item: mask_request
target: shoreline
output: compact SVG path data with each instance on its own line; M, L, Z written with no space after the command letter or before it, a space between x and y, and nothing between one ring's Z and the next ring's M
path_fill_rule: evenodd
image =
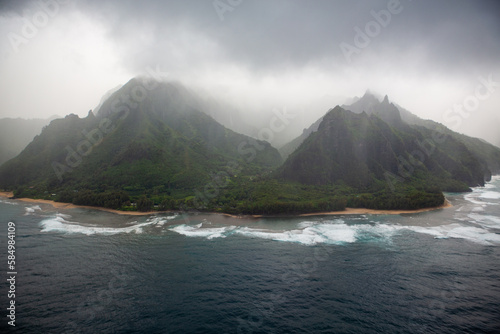
M297 216L304 216L327 215L345 215L368 214L389 215L418 213L431 211L453 207L451 203L447 198L442 205L434 207L425 208L412 210L381 210L362 208L346 208L345 210L341 211L328 212L312 213L301 214Z
M341 211L322 212L298 214L290 216L308 217L309 216L334 215L361 215L365 214L380 215L393 215L418 213L431 211L453 207L449 200L445 198L445 202L442 205L434 207L411 210L379 210L363 208L347 208ZM47 204L52 206L57 209L73 209L80 208L105 211L106 212L122 215L140 216L151 215L166 213L170 213L179 212L174 210L168 211L151 211L147 212L131 211L125 211L93 206L76 205L69 203L56 202L52 200L21 198L15 198L15 200L32 203ZM234 218L254 218L279 217L276 215L234 215L226 213L214 212L201 212L204 213L211 213L218 214ZM13 192L0 192L0 197L8 198L13 197Z
M80 208L96 210L104 211L116 214L125 215L139 216L144 215L151 215L159 213L163 213L174 212L172 211L152 211L148 212L130 211L125 211L93 206L75 205L71 203L56 202L52 200L37 199L25 198L16 198L12 200L15 200L25 202L43 204L47 204L52 206L57 209L71 209ZM5 197L9 198L14 196L12 192L0 192L0 197Z

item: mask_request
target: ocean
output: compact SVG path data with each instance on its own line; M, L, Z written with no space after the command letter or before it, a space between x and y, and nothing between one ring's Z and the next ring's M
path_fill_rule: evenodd
M149 216L128 216L81 208L60 210L48 205L0 199L0 231L1 283L0 304L2 311L0 333L500 333L500 176L487 185L465 194L445 194L454 207L429 212L395 215L345 215L267 218L235 218L214 214L174 213ZM9 221L15 232L15 274L8 274L8 245ZM10 305L15 300L15 327L10 325Z

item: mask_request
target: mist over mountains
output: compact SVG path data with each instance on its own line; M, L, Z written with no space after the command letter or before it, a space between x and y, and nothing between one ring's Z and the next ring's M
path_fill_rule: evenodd
M126 190L132 193L154 191L163 193L184 192L186 197L193 188L210 181L210 173L228 169L228 163L234 160L234 170L245 171L255 166L267 168L279 165L282 161L279 153L268 144L234 132L222 126L209 116L196 108L197 100L183 87L174 83L165 83L146 90L139 79L133 79L108 97L99 109L97 116L90 112L86 118L71 115L55 120L15 159L2 166L2 185L9 187L20 185L35 185L34 191L62 188L71 190L86 189L97 192L104 192L110 189ZM238 151L251 155L251 165L246 162Z
M53 116L47 119L26 119L16 118L18 119L8 118L0 119L0 165L5 162L13 158L19 154L33 139L37 135L41 132L43 127L49 124L52 120L57 118L57 116Z
M280 152L264 139L277 137L294 116L278 109L273 119L255 135L255 126L246 123L243 116L226 104L199 94L177 82L159 82L146 77L138 77L107 93L98 107L84 118L73 115L54 120L16 157L0 166L0 188L14 191L15 196L53 199L59 201L132 210L169 209L193 209L234 213L272 214L340 210L347 206L383 209L412 209L440 205L445 200L441 191L468 191L469 187L480 186L494 174L500 173L500 149L481 140L458 134L435 122L423 120L391 102L387 96L380 100L368 91L362 98L353 98L351 104L332 108L295 138L280 148Z

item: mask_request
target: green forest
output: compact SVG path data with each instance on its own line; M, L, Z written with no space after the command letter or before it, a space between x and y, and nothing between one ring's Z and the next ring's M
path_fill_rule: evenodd
M130 93L139 82L133 79L105 101L97 114L91 112L84 118L73 115L53 120L19 155L0 166L0 190L13 191L16 198L26 197L129 211L202 211L234 214L285 215L343 210L347 207L394 210L410 210L440 206L445 202L443 191L454 192L470 191L470 187L481 186L495 173L500 173L500 149L481 141L455 133L445 127L423 121L412 124L403 122L396 107L384 100L376 113L354 113L338 106L330 110L316 123L317 131L308 131L306 137L294 141L294 151L283 157L270 144L230 130L190 103L195 97L181 85L169 83L161 84L133 108L122 106L116 109L112 101L119 101L120 96Z

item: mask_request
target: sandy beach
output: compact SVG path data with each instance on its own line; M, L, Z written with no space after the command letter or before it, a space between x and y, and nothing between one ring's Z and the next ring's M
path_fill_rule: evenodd
M363 214L382 215L393 215L417 213L430 211L452 207L452 204L446 199L443 205L435 207L412 210L378 210L362 208L347 208L341 211L323 212L299 214L295 216L306 216L329 215L359 215ZM169 213L175 211L151 211L147 212L131 211L123 211L100 207L76 205L69 203L63 203L50 200L23 198L17 198L14 200L33 203L47 204L59 209L65 209L84 208L104 211L116 214L137 216L152 215L162 213ZM223 215L235 218L260 218L267 217L264 215L233 215L225 213L218 213ZM8 198L13 196L13 192L0 192L0 197Z
M414 210L378 210L362 208L347 208L342 211L327 212L315 213L309 213L298 215L301 216L305 216L326 215L348 215L371 214L385 215L394 214L394 215L401 214L407 214L424 212L431 211L439 209L449 208L453 206L450 202L446 199L444 204L440 205L441 206L420 209Z
M123 211L100 207L88 206L76 205L69 203L65 203L57 202L50 200L37 199L23 198L17 198L14 200L25 202L44 204L52 205L54 208L61 209L67 209L82 208L98 210L109 212L122 215L128 215L139 216L156 214L162 212L156 211L147 212L131 211ZM4 197L8 198L13 196L13 192L0 192L0 197Z

